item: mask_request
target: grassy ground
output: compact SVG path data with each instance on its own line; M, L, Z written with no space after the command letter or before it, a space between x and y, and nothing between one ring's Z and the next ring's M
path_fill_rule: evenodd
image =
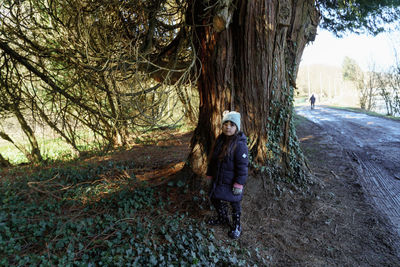
M331 106L325 106L327 107L336 109L349 111L353 112L366 114L372 116L386 118L394 120L400 120L400 117L398 117L386 115L371 111L367 111L360 108L350 107Z

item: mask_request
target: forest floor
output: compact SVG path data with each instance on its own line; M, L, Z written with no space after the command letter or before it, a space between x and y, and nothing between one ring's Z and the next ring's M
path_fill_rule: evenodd
M375 208L365 193L353 158L318 125L309 120L299 117L297 124L297 134L310 171L310 179L314 181L308 193L302 194L295 189L291 190L283 184L279 186L259 174L251 173L246 188L243 203L243 233L239 241L240 247L258 252L266 265L279 266L400 266L399 249L397 234L385 215ZM175 138L155 146L144 146L119 155L113 160L123 160L131 157L135 159L138 177L147 180L163 179L170 174L174 174L182 168L188 152L190 134L177 134ZM216 236L224 243L228 244L233 241L226 237L227 229L220 227L215 227ZM209 211L199 211L205 219L213 213ZM200 214L191 214L196 218Z
M279 181L274 181L262 174L250 171L242 204L243 208L242 221L243 232L236 244L243 251L250 251L248 262L252 267L255 262L261 266L400 266L400 252L398 233L386 214L376 208L371 197L365 187L359 171L360 162L363 158L347 151L340 142L327 133L320 124L299 116L296 120L296 130L309 170L308 179L313 183L306 189L297 189ZM191 134L171 131L157 132L157 140L152 143L137 145L130 150L117 152L107 156L99 156L80 161L80 164L94 164L106 166L110 162L134 162L134 167L123 170L129 178L133 173L138 181L148 181L148 185L161 192L168 192L172 204L168 209L173 213L177 211L185 211L192 218L201 223L214 214L205 201L203 207L198 209L192 199L200 188L192 187L186 194L175 190L166 190L170 181L174 179L180 180L189 178L183 168L188 154ZM227 237L228 228L214 227L214 232L219 244L232 245L233 241Z
M400 266L398 235L386 216L374 207L370 198L366 196L354 159L317 124L300 116L296 123L297 134L310 171L309 179L314 182L306 194L279 182L273 182L262 175L251 172L245 191L242 220L243 233L238 243L241 248L258 252L256 262L272 266ZM135 172L140 179L163 182L166 177L179 174L187 155L191 133L166 136L165 143L159 143L155 146L139 146L135 149L114 156L113 160L126 160L134 157L136 164ZM215 234L220 241L228 245L232 242L227 236L227 229L215 226ZM192 216L204 221L213 213L208 210L191 211Z

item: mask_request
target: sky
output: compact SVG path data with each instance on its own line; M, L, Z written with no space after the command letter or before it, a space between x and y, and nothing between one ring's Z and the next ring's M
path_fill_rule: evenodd
M316 40L312 43L309 43L306 47L303 54L301 65L323 64L341 67L345 56L347 56L355 60L363 70L367 70L371 67L371 62L375 62L378 69L385 70L390 66L395 64L395 44L400 55L400 33L382 33L374 37L369 35L359 35L353 34L347 35L341 38L337 38L331 33L326 30L318 29Z

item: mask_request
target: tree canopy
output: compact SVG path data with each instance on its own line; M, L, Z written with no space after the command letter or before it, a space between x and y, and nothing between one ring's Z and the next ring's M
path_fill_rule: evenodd
M369 33L375 35L381 32L388 30L391 26L398 25L400 1L398 0L322 0L316 2L321 11L321 22L320 26L334 33L339 36L346 32L365 33Z

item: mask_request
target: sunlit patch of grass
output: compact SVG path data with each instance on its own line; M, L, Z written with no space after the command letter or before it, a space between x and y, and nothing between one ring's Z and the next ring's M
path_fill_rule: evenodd
M294 106L298 106L308 104L308 97L295 97L294 100Z
M43 159L46 161L67 161L75 159L78 156L74 152L72 148L60 138L56 138L58 139L53 139L43 140L40 142L40 146Z
M39 146L43 160L43 163L47 164L56 162L75 161L83 155L86 157L96 155L103 155L109 152L102 143L89 134L81 133L80 141L77 145L79 152L75 150L61 138L38 138ZM185 124L181 124L169 129L160 128L149 130L137 135L130 143L131 145L140 144L148 145L149 144L158 145L161 143L167 143L174 140L176 135L187 133L188 129L193 130L193 126ZM25 155L13 145L11 143L1 142L0 145L0 153L5 158L13 165L18 165L29 162ZM30 149L30 144L25 141L18 144L19 146L24 147L29 151Z
M378 113L377 112L369 111L360 108L350 107L330 106L327 106L330 108L341 110L344 110L353 112L366 114L372 116L378 117L387 118L394 120L399 120L400 122L400 117L391 116Z
M16 147L11 144L4 144L0 146L0 152L5 159L8 159L11 164L16 165L24 163L28 163L28 160L23 153L16 148Z
M39 146L41 153L44 162L69 161L77 159L79 155L72 147L60 138L39 138L38 140ZM0 152L3 157L9 160L12 165L19 165L25 163L29 163L27 157L18 149L14 145L10 143L3 143L0 147ZM82 142L78 147L81 152L94 153L98 153L100 150L100 145L95 142L91 142L86 143ZM25 148L29 151L31 146L27 143L21 143L20 146Z
M72 150L70 146L60 139L51 139L47 140L39 140L39 145L43 159L43 160L48 161L68 161L76 158L76 153ZM12 165L17 165L29 162L25 155L12 144L5 144L0 147L0 152L4 158L8 159ZM21 146L25 146L28 151L29 149L29 144L21 144Z

